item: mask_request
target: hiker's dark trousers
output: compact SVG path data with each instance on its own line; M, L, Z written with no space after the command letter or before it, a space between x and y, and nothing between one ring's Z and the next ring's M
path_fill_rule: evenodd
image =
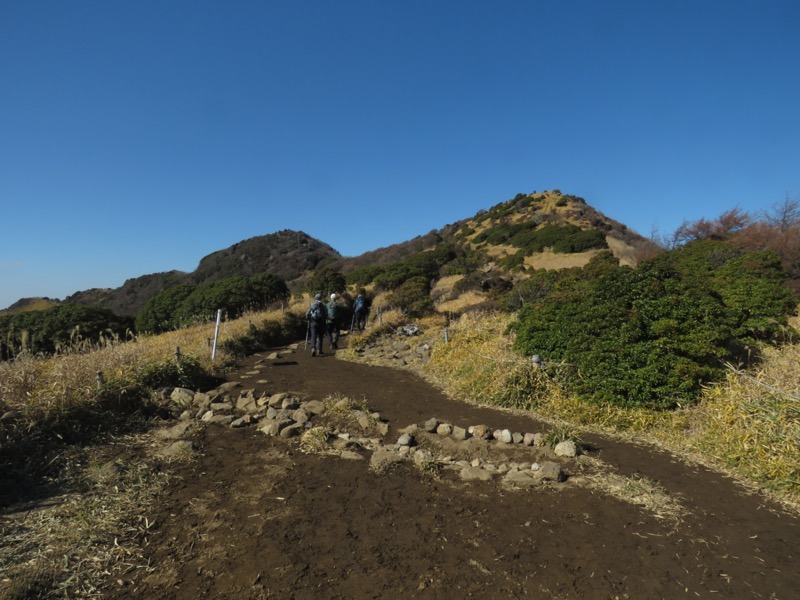
M318 323L312 320L310 323L310 333L312 350L316 351L316 353L321 353L322 351L323 340L326 332L325 323Z

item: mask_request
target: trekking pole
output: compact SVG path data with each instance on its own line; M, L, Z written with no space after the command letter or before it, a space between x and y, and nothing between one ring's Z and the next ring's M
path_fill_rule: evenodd
M310 326L310 322L311 321L307 322L307 330L304 345L304 352L307 348L307 344L309 336Z
M350 331L352 332L354 329L354 327L356 319L356 313L354 310L353 315L351 322Z

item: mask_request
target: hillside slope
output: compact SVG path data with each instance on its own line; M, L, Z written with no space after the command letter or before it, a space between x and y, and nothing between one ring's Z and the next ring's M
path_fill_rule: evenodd
M540 193L520 194L487 210L404 242L370 251L355 257L344 257L329 245L301 231L286 230L247 239L203 257L194 272L169 271L131 278L118 288L81 290L66 298L64 303L96 305L126 316L134 316L150 298L169 288L182 283L201 284L233 276L251 276L262 273L270 273L283 279L290 285L305 278L316 269L327 267L346 274L366 265L385 265L446 242L469 250L479 256L486 270L509 271L514 264L524 278L524 268L556 269L586 264L599 249L595 248L584 251L553 252L547 249L534 250L514 246L514 239L503 240L506 231L525 230L530 235L548 225L560 227L572 226L583 232L601 232L606 246L622 264L635 264L639 258L657 251L655 244L593 208L582 199L554 190ZM31 308L35 299L28 299L24 305Z

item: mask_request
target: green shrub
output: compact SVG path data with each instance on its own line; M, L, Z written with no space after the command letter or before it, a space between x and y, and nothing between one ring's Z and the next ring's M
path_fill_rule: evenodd
M582 397L596 402L664 409L694 401L703 384L722 375L725 361L746 360L752 349L746 345L754 338L772 342L789 332L787 317L796 305L782 283L779 265L761 253L738 256L732 253L722 265L717 262L722 246L676 250L645 262L635 269L593 263L588 278L564 276L552 282L540 275L539 284L551 284L551 289L541 291L537 300L521 308L516 325L516 348L527 354L539 354L550 360L562 361L574 367L572 376L564 382Z
M384 271L384 267L379 265L367 265L358 268L347 274L346 279L346 283L349 285L365 286L373 282L374 279Z
M347 282L345 277L339 272L333 270L330 268L326 267L313 273L307 287L307 291L311 293L320 293L327 295L333 292L341 294L346 288Z
M32 354L50 354L66 350L85 350L108 339L125 339L126 333L133 325L133 319L119 316L107 309L91 306L72 304L62 304L45 310L17 313L0 317L0 338L7 347L4 352L10 358L22 352L28 352Z
M430 289L429 280L424 277L419 276L413 277L402 284L390 295L389 302L404 312L408 317L417 318L434 311L434 305L430 295Z
M212 320L218 309L223 311L227 318L236 318L242 315L245 311L265 309L275 302L288 299L289 291L285 281L271 274L261 274L251 277L232 277L197 286L193 285L179 285L168 289L148 301L136 316L136 328L139 333L154 334L176 329L198 321Z

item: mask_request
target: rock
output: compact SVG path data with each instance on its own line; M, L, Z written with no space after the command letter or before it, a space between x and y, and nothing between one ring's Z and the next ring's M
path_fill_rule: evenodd
M412 459L416 466L422 468L427 468L431 466L437 464L431 452L424 450L418 450L413 454Z
M192 425L190 421L183 421L170 428L162 429L155 432L154 435L157 439L168 440L174 440L183 436Z
M452 435L456 440L463 441L469 438L470 436L467 430L461 427L457 426L453 426L452 431Z
M482 468L470 466L461 470L459 475L462 480L469 481L488 481L492 479L493 475L492 473Z
M415 445L415 440L414 436L408 433L403 433L400 437L397 442L398 445L403 446L407 446L409 447Z
M419 428L416 424L412 424L404 428L399 429L397 433L404 434L413 434L417 432Z
M353 412L359 425L363 429L367 429L370 427L371 423L369 416L365 413L357 410Z
M534 442L535 434L531 433L525 433L523 437L523 444L526 446L533 446Z
M192 442L187 440L178 440L158 451L157 455L164 458L176 458L190 454L194 448Z
M537 470L532 472L537 478L548 481L562 482L566 478L559 464L551 461L546 461L538 465L541 467Z
M445 423L441 423L436 429L436 434L443 436L449 436L453 431L452 425Z
M377 429L379 435L384 436L388 435L390 427L388 423L380 422L379 421L376 425L376 429Z
M213 415L208 421L209 423L213 423L225 425L229 425L236 418L232 415Z
M423 426L424 431L431 433L435 432L440 424L439 420L435 418L431 418L426 421Z
M515 444L520 444L523 442L524 438L523 434L516 432L515 431L512 435L512 442Z
M235 419L231 422L231 427L237 428L246 426L257 422L257 419L253 415L247 414L239 418Z
M275 408L271 407L266 410L265 417L268 419L276 419L278 415L278 411Z
M282 401L289 397L288 393L276 393L271 396L267 402L270 407L277 407L282 406Z
M386 448L380 448L372 454L370 461L370 468L378 472L382 472L383 471L393 464L404 461L403 456L399 453ZM406 446L405 450L409 450Z
M210 405L210 409L216 413L223 412L227 412L233 409L233 404L229 402L215 402Z
M536 433L535 435L534 433L534 446L539 447L544 447L546 444L546 442L544 434L540 433Z
M508 444L512 443L512 435L509 429L504 429L502 430L496 430L493 434L495 438L498 442Z
M533 487L540 483L541 479L535 476L534 472L530 471L511 470L501 479L501 484L506 487L528 489Z
M194 401L195 392L186 388L177 387L173 389L170 395L170 399L181 407L186 408L192 405Z
M194 394L194 399L193 401L196 406L203 407L207 408L212 401L212 397L206 393L201 393L199 392Z
M294 421L298 423L303 424L309 421L309 416L303 408L298 408L293 412L291 417Z
M302 404L302 408L310 415L316 415L321 414L325 411L324 403L318 400L310 400Z
M567 457L573 457L577 456L577 448L575 443L571 440L566 440L557 444L554 449L554 453L558 456Z
M288 419L278 420L270 421L268 424L258 430L267 435L272 436L276 436L280 434L282 430L289 426L294 422Z
M209 410L204 412L200 420L204 422L209 422L214 415L213 411Z
M492 438L492 434L488 426L480 424L482 425L476 425L469 427L468 432L476 438L488 440Z

